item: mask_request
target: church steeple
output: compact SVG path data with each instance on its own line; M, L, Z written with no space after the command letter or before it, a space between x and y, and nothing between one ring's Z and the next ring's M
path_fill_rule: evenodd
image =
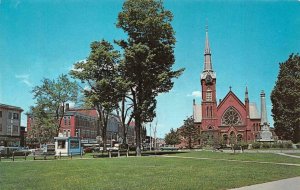
M211 52L209 44L208 31L208 27L206 24L206 35L205 44L204 59L204 71L212 71L211 55Z
M201 75L201 80L208 78L206 77L208 76L213 79L216 79L216 74L213 70L212 68L211 53L209 42L208 33L208 27L206 24L206 37L205 41L204 58L204 68Z
M247 87L246 85L245 96L245 102L249 102L248 91Z

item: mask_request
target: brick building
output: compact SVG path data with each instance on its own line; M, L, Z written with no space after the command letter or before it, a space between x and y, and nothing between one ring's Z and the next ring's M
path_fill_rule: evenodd
M84 143L96 143L97 134L101 135L101 131L97 132L98 120L98 113L96 109L71 108L69 108L69 104L66 104L66 108L64 116L61 123L60 134L67 137L76 137L80 135L80 137ZM107 129L107 139L109 140L113 139L117 139L118 135L119 127L119 118L112 114L109 118ZM34 121L34 119L29 113L27 116L27 131L29 132Z
M0 146L20 146L20 132L21 118L21 114L23 110L19 107L4 104L0 104Z
M208 36L208 31L206 28L206 33L204 57L204 68L201 74L200 82L201 82L202 97L201 104L196 104L194 99L193 106L194 127L197 127L202 135L206 135L207 138L202 138L203 141L220 139L225 143L229 143L229 139L234 139L237 141L251 142L259 138L259 134L262 125L261 120L261 116L258 111L256 103L250 102L247 87L245 90L245 96L243 101L237 97L230 87L229 91L225 97L217 102L216 92L217 78L212 66L211 55ZM260 97L264 98L265 94L262 92ZM264 113L265 117L267 113ZM264 119L267 121L267 118Z

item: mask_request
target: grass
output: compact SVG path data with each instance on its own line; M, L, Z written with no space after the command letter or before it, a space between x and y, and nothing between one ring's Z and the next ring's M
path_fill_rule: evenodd
M190 152L183 154L179 154L175 156L193 157L202 158L222 159L231 160L250 161L267 162L286 163L300 164L300 159L296 158L289 157L277 154L271 153L235 153L237 154L229 153L218 152L206 151L198 151L200 152L193 151L195 152ZM295 155L297 154L292 154Z
M133 157L127 158L123 157L121 158L75 159L71 160L65 159L61 160L41 161L29 161L17 160L20 162L0 162L0 189L101 189L202 189L225 189L266 182L291 177L300 176L300 167L294 166L254 163L231 162L218 160L203 160L172 158L158 157ZM283 157L273 154L239 154L233 155L224 153L208 152L193 152L177 154L175 156L190 156L199 158L204 157L241 160L266 161L278 161L282 162L286 159L289 160L285 162L297 163L299 159L295 158Z
M287 153L290 155L300 156L300 153Z

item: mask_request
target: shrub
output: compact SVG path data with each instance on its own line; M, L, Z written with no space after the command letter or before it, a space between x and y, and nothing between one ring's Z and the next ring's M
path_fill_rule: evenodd
M252 142L252 148L255 149L259 149L261 146L262 145L258 142L254 142L253 144Z
M263 143L262 144L262 148L266 149L270 148L270 143L265 142Z
M132 145L129 146L129 151L136 151L136 147Z
M271 148L280 148L280 144L276 142L275 142L271 144Z
M290 142L284 142L283 144L283 148L292 148L292 143Z

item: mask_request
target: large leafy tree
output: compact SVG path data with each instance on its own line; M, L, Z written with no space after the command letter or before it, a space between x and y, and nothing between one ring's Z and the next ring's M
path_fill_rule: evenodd
M279 64L280 69L276 83L273 90L271 94L271 99L273 106L272 113L274 120L275 133L277 134L280 139L291 140L294 142L300 142L300 56L292 54L287 61Z
M84 91L85 99L86 103L91 105L97 109L99 118L98 135L101 133L104 146L104 150L106 149L107 133L107 127L110 114L118 107L118 103L120 100L120 92L118 86L120 79L118 76L118 71L117 67L120 61L120 55L118 51L114 50L113 46L108 42L104 40L99 41L91 42L91 51L89 56L85 61L79 62L74 65L74 69L69 73L76 78L81 80L81 82L88 86Z
M40 104L31 107L29 112L27 113L28 115L31 119L31 127L30 125L31 130L28 133L28 139L27 137L28 144L43 144L48 143L53 141L53 139L56 135L56 130L55 119L52 114L46 111L45 106L46 105Z
M122 11L119 13L118 18L117 27L118 27L124 30L128 37L126 40L121 40L117 42L124 51L124 60L120 66L121 70L125 77L124 80L129 81L129 90L133 108L133 115L136 124L135 128L136 132L137 157L141 155L141 140L140 136L143 123L152 121L155 116L156 100L156 96L160 93L167 92L173 87L173 83L172 79L179 76L183 70L172 71L172 67L175 61L174 54L174 48L175 42L174 31L171 25L171 22L173 17L171 11L165 10L161 1L149 0L128 0L123 4Z
M171 128L170 132L165 135L165 140L166 144L173 145L179 144L180 142L179 133L172 128Z
M200 136L198 129L194 126L194 120L192 116L190 117L189 117L185 120L183 125L180 129L180 135L186 139L188 146L188 148L193 148L193 143L199 140Z
M32 91L34 95L34 99L36 99L36 104L37 110L43 109L45 111L49 114L55 119L52 120L55 130L56 137L59 133L64 115L65 115L65 104L68 102L77 102L78 88L76 82L71 82L65 74L61 74L56 80L51 80L46 78L42 80L42 84L39 86L35 86ZM37 115L42 117L46 115L41 114ZM43 118L38 118L41 119Z

